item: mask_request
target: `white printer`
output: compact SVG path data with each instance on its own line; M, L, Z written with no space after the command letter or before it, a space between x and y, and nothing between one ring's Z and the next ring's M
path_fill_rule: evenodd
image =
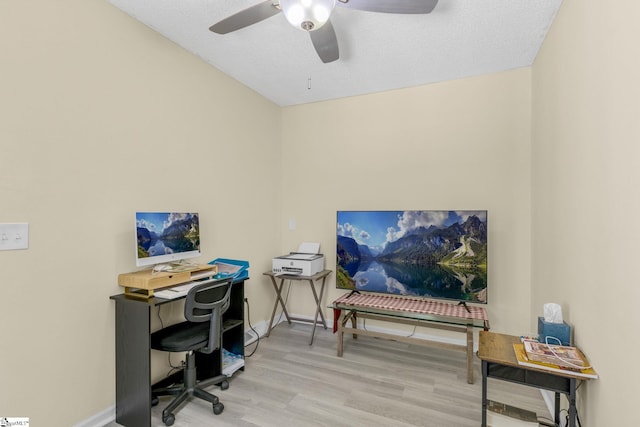
M272 263L272 273L276 275L287 274L305 276L311 276L324 270L324 256L319 254L320 244L318 243L303 242L300 245L297 252L292 252L286 255L273 258Z

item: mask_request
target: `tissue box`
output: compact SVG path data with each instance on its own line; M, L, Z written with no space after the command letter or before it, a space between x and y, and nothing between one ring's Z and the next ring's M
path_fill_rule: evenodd
M568 346L572 345L571 327L567 322L559 323L554 323L546 322L543 317L538 317L538 333L540 342L544 343L547 336L556 338L560 340L562 345ZM557 340L550 339L548 344L558 344Z

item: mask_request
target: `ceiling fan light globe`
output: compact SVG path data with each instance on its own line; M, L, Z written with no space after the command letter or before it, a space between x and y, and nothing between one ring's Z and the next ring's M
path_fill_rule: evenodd
M335 0L280 0L280 5L287 20L292 26L306 31L310 31L318 29L324 25L328 20L335 5Z

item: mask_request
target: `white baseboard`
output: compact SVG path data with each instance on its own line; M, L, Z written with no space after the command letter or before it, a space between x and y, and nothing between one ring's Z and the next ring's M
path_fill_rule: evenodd
M114 405L89 418L78 423L73 426L75 427L102 427L110 423L115 421L115 405Z
M251 328L245 328L245 346L253 344L259 337L263 337L266 333L268 328L268 321L259 321L256 325L252 325L253 329Z

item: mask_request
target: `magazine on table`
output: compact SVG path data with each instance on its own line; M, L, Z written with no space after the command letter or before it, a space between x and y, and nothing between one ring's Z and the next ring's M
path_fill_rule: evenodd
M547 363L530 360L527 355L524 344L514 344L513 346L517 361L519 365L525 366L537 369L549 371L561 374L574 376L591 379L597 379L598 375L593 368L589 366L584 368L567 367L561 366L555 363ZM586 358L580 353L584 360L586 361Z
M581 368L589 365L577 347L547 344L532 340L522 340L527 357L531 361L549 363L570 368Z

